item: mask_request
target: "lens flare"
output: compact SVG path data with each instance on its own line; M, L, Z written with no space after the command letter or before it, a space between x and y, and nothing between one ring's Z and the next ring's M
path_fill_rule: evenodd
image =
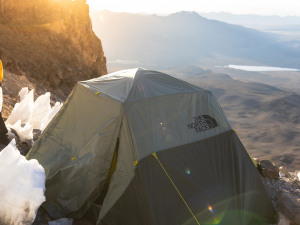
M173 138L171 135L168 135L166 138L167 141L170 142L174 139Z
M254 221L258 221L258 222L254 224L267 224L266 218L265 218L258 214L249 211L238 209L229 209L230 206L233 201L239 200L243 197L247 196L251 197L256 195L258 193L255 191L252 191L244 193L238 195L234 195L234 196L223 200L212 205L207 205L207 208L196 213L195 216L200 222L200 220L204 221L201 224L219 225L222 224L232 224L227 221L231 221L232 221L232 218L239 218L237 217L246 218L250 218ZM192 216L181 225L188 225L192 223L194 223L195 220L193 216ZM212 203L208 203L206 204L210 204ZM226 221L228 222L226 223L224 222Z
M185 168L185 172L188 174L192 173L191 172L189 168L187 168L189 167Z

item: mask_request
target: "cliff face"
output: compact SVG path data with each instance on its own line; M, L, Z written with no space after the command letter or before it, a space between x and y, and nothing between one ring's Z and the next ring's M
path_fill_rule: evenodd
M3 63L5 69L19 75L25 75L37 79L45 85L49 85L53 88L65 85L71 89L77 81L96 77L107 74L106 61L100 39L93 33L91 20L89 16L89 7L84 0L0 0L0 57Z

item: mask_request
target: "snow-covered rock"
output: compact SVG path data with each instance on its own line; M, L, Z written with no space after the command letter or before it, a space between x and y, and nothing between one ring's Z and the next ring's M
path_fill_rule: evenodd
M45 200L44 192L45 190L45 172L42 166L38 162L37 160L33 160L27 161L25 157L21 155L19 151L15 148L15 142L14 138L9 145L0 152L0 205L1 203L0 212L0 224L11 225L23 225L31 224L34 220L36 216L36 212L39 207Z

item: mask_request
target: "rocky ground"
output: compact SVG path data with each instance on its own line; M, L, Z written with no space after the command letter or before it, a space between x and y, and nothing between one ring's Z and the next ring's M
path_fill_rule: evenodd
M258 163L257 167L261 175L261 178L264 185L275 209L278 214L278 225L300 225L300 219L298 215L300 215L300 171L290 172L283 171L280 167L280 169L267 160L255 159Z
M300 199L300 181L298 176L297 175L300 171L296 171L294 172L289 172L290 175L295 181L288 177L287 176L281 177L278 179L270 179L266 177L261 176L261 178L271 199L273 204L276 211L280 211L277 205L277 202L279 193L285 190L292 194L295 198Z

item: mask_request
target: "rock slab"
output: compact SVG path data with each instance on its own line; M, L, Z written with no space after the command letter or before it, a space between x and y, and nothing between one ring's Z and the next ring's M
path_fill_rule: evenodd
M278 192L277 197L277 205L279 209L287 219L288 219L295 224L300 224L300 199L297 198L289 192L285 190L281 190L283 191Z

